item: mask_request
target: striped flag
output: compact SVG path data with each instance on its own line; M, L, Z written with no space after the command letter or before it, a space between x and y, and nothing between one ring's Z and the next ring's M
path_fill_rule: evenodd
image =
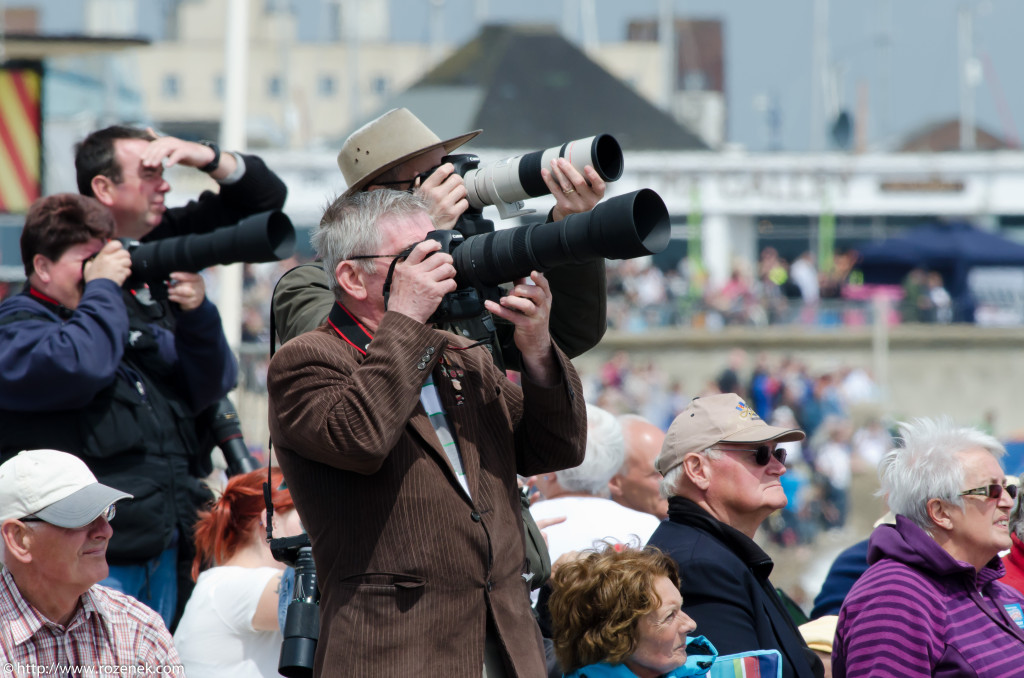
M26 212L30 205L41 195L41 92L42 74L40 66L10 66L0 69L0 212L13 213Z

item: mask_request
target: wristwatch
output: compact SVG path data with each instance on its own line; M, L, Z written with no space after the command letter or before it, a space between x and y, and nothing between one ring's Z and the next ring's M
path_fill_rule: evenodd
M210 163L199 168L200 171L210 173L216 170L219 166L221 152L218 146L214 142L207 140L202 140L197 143L208 147L214 151L214 158Z

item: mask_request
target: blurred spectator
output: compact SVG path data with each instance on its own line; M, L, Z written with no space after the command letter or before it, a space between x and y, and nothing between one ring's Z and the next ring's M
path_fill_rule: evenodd
M625 461L609 482L610 497L621 505L634 510L650 514L661 520L667 518L667 500L661 496L659 489L661 476L653 464L661 450L665 436L664 432L649 421L640 416L627 414L617 417L623 432L625 447Z
M852 436L851 441L855 470L875 470L887 451L892 447L893 442L891 436L879 417L873 416L866 421Z
M610 499L609 483L623 465L626 457L625 442L621 425L611 413L588 403L587 408L588 423L585 459L576 467L534 477L534 483L543 498L534 502L530 510L536 522L564 516L566 520L545 529L551 561L555 561L564 553L593 548L596 541L609 540L622 543L644 544L658 525L659 519L651 515L619 504Z
M1020 489L1024 484L1024 473L1016 480L1018 488L1013 509L1010 514L1008 527L1012 544L1010 551L1001 558L1005 569L1005 574L1001 579L1002 583L1012 587L1019 592L1024 593L1024 542L1022 538L1024 534L1024 500L1021 495Z
M943 281L940 273L932 271L927 274L927 292L933 317L931 318L934 322L942 324L948 324L952 322L953 318L952 299L949 293L943 286Z
M744 369L746 364L747 356L746 352L741 349L732 349L729 354L727 366L722 371L719 375L716 381L720 393L734 393L742 397L744 394L740 375L740 371Z
M817 303L820 296L819 278L813 255L809 252L804 252L790 265L790 275L800 291L801 298L805 306L812 306Z
M824 422L812 441L815 450L814 459L814 469L824 480L824 499L822 516L825 529L839 529L845 526L848 508L848 494L852 477L849 422L844 418L829 416Z
M230 478L223 493L209 510L201 513L195 530L196 556L191 568L196 584L174 635L174 641L188 676L194 678L236 676L240 678L256 677L271 678L279 675L277 669L283 639L278 618L278 590L285 564L274 559L267 541L267 512L262 488L269 475L264 468ZM302 529L288 490L282 489L283 475L276 469L270 474L271 498L275 509L272 521L274 538L301 535Z

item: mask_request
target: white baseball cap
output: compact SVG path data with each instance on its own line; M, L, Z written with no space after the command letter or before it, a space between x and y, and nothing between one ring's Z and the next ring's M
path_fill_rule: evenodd
M50 524L66 528L78 528L89 524L105 511L108 506L122 499L132 498L132 495L99 483L83 461L74 455L56 450L41 449L20 452L0 466L0 524L8 520L34 516Z

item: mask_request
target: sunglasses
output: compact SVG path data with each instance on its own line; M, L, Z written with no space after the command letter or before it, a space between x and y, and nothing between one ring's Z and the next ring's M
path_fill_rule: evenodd
M972 489L961 492L959 496L983 496L992 499L997 499L1001 498L1004 489L1011 499L1017 498L1018 489L1018 485L1008 485L1004 486L999 484L990 484L990 485Z
M784 465L787 457L787 453L786 449L777 447L773 450L769 445L761 445L755 449L743 448L735 448L715 447L711 449L729 452L746 452L754 454L755 463L760 466L767 466L772 456Z

